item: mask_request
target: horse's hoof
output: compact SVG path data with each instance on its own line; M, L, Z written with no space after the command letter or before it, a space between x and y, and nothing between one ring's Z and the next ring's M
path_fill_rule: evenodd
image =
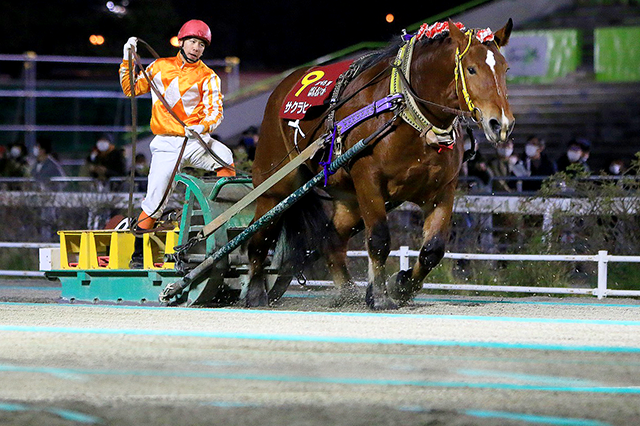
M409 302L413 297L413 293L410 287L410 278L412 274L412 269L407 270L402 270L390 277L387 286L389 296L401 304Z
M399 307L397 303L391 298L387 296L380 298L374 298L373 294L372 285L370 284L367 288L366 296L365 297L365 301L368 307L373 310L395 310Z
M246 295L245 300L245 307L249 308L254 307L261 307L268 306L268 295L266 291L262 291L260 292L250 292Z
M370 308L373 309L374 303L372 284L369 284L366 289L365 300L366 305Z
M390 298L388 297L387 297L380 301L375 299L373 306L372 305L371 309L376 310L397 310L399 307L397 303Z

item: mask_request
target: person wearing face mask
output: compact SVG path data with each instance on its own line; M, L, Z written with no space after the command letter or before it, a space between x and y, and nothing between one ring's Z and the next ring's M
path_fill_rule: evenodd
M88 169L89 175L93 178L98 180L99 184L105 185L110 178L115 177L122 177L126 175L126 168L124 156L122 150L115 147L111 141L108 135L101 135L98 139L90 154L87 159ZM117 186L112 185L111 189L117 189Z
M139 153L135 156L134 167L134 178L144 178L148 177L149 172L149 168L145 154ZM147 184L146 180L144 181L136 181L134 186L136 192L145 192L147 189Z
M514 169L517 161L512 161L514 147L513 146L513 141L511 139L505 143L496 147L496 157L489 162L489 169L494 177L500 177L515 176ZM494 180L493 190L508 192L514 191L516 187L516 181Z
M42 189L55 189L59 190L63 189L62 183L54 184L49 180L54 177L62 177L66 176L61 166L52 154L52 145L50 140L46 139L39 139L33 149L33 155L36 161L31 170L31 175L39 184Z
M612 176L620 176L625 173L626 170L624 165L624 161L621 159L614 159L609 165L607 169L607 173Z
M557 172L557 168L556 163L549 159L544 151L546 146L545 141L535 136L530 136L525 145L525 153L522 159L522 164L527 171L529 176L536 177L545 177L553 175ZM534 192L540 189L542 185L542 180L531 180L524 181L522 187L524 192Z
M575 139L580 146L583 152L581 157L580 162L583 166L585 172L591 173L591 169L588 163L589 158L590 154L591 144L590 140L582 137Z
M577 171L586 171L583 161L584 153L582 146L577 140L574 139L569 142L565 153L560 156L557 161L558 169L559 172L566 172L574 175ZM568 170L569 166L573 166L571 170Z
M199 20L190 20L183 25L177 35L181 48L175 57L157 59L146 68L146 73L164 95L173 112L187 127L182 126L167 110L142 73L135 77L135 88L130 87L129 54L137 48L137 38L131 37L124 46L124 59L120 67L120 81L125 96L139 95L152 91L152 106L151 129L155 136L150 145L152 155L146 195L141 206L142 210L135 225L138 230L153 230L156 221L163 213L168 197L164 198L165 190L171 187L172 172L180 158L179 168L189 166L215 172L219 176L235 176L232 151L221 142L214 139L209 135L222 123L223 110L220 80L216 73L201 61L205 48L210 45L212 36L207 24ZM136 245L130 267L139 269L142 265L142 238L136 238ZM205 142L210 148L225 164L220 164L201 144L199 139ZM180 157L180 153L186 136L185 153Z
M5 167L4 176L9 177L28 177L30 172L30 167L26 157L26 149L24 145L19 143L14 143L9 148L7 152L7 161Z

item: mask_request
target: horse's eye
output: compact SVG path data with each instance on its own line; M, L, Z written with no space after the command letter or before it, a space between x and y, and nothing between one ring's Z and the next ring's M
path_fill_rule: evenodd
M473 67L468 67L467 69L470 75L472 75L476 74L476 69Z

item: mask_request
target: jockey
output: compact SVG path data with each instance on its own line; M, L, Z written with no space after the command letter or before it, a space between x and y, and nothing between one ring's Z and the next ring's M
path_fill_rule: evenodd
M179 167L188 166L216 172L218 176L234 176L235 170L215 161L198 140L197 133L218 157L233 167L233 155L229 148L209 135L223 120L222 96L219 76L200 60L206 46L211 44L211 30L205 23L199 20L190 20L183 25L178 34L180 49L175 57L157 59L146 68L147 75L172 108L173 112L187 125L183 127L166 109L153 90L152 93L152 114L150 126L155 136L150 145L152 155L148 180L148 187L137 223L139 229L150 230L161 215L168 199L162 200L168 186L172 186L171 177L180 153L184 138L188 139ZM119 70L121 87L126 96L132 97L129 70L129 52L137 48L137 38L131 36L124 46L124 58ZM142 238L136 238L135 248L130 265L132 269L142 268ZM135 77L135 96L150 92L150 85L141 73Z

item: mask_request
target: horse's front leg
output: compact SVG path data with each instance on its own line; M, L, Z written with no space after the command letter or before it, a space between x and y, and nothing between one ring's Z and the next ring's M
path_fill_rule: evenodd
M388 295L387 284L386 261L390 252L391 239L383 196L374 190L373 185L369 185L368 190L358 191L358 200L365 226L367 248L369 257L369 281L365 301L370 308L376 310L397 309L399 305Z
M426 217L423 226L423 241L419 256L412 269L398 272L394 279L390 279L389 287L391 296L402 303L411 300L417 291L421 290L423 281L430 271L438 265L444 256L446 242L448 238L453 207L455 186L450 186L432 208L426 211Z

